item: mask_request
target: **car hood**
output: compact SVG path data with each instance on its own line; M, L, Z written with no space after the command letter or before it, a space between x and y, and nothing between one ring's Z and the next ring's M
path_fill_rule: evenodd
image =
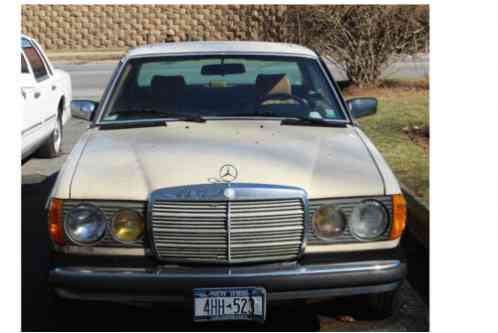
M70 198L82 199L147 200L150 192L161 188L208 183L219 176L220 167L229 163L238 169L238 177L234 182L280 185L303 188L310 198L343 197L385 194L383 180L369 152L353 127L338 128L309 126L282 126L276 121L241 121L225 120L202 123L171 122L165 127L155 127L105 130L92 129L73 172L70 184Z

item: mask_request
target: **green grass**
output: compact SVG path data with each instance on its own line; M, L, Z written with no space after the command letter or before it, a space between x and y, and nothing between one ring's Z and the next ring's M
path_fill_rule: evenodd
M429 201L429 150L412 141L402 129L408 126L429 126L428 90L420 87L406 89L394 87L373 89L354 89L354 91L346 92L346 96L368 96L377 97L379 101L378 114L359 121L364 131L380 151L400 181L424 201L427 205Z

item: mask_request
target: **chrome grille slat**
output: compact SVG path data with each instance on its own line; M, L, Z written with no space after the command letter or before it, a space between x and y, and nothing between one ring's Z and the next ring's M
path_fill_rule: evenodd
M155 231L156 233L160 232L173 233L178 233L199 234L206 234L210 233L219 234L225 234L225 231L221 231L217 228L207 229L200 228L196 229L173 228L165 228L154 226Z
M198 202L157 200L151 203L152 211L150 215L151 219L152 235L157 255L164 260L170 260L190 262L205 262L226 263L255 262L273 260L285 260L296 258L300 251L303 241L305 226L305 212L304 203L301 198L291 198L289 199L257 200L223 201L206 201Z
M234 234L237 233L256 232L254 233L261 232L268 232L284 230L302 230L305 228L302 226L289 226L285 227L281 227L263 228L236 228L232 227L230 231Z
M267 247L258 249L253 249L246 251L233 251L232 255L235 257L240 256L240 257L254 255L258 255L262 254L269 255L282 254L289 255L289 250L297 250L300 248L295 246L294 247L290 247L276 248L272 249Z
M302 215L303 211L293 211L289 212L285 211L273 211L269 212L255 211L257 212L252 211L251 212L245 213L232 213L232 215L235 219L240 216L245 217L264 217L271 216L269 217L276 216L291 216L296 215L300 213L301 213Z
M190 243L178 243L170 242L172 243L168 243L168 247L187 248L193 249L196 248L210 248L221 249L226 248L226 245L214 244L210 244Z
M276 228L283 227L281 228L288 227L295 227L296 223L299 223L299 221L294 221L296 222L282 223L269 223L264 226L269 227ZM237 226L237 229L234 230L240 229L243 229L248 230L260 228L262 224L242 224L239 226Z

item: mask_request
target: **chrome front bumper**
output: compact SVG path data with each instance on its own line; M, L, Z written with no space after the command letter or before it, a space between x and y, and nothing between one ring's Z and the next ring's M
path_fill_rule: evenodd
M191 302L193 288L237 287L248 286L265 288L270 301L346 296L385 292L398 288L405 275L406 264L398 260L373 260L343 263L325 264L312 264L286 263L230 267L211 266L207 267L188 267L177 265L165 265L152 268L94 267L55 267L49 273L49 282L59 296L65 298L87 300L100 300L130 302Z

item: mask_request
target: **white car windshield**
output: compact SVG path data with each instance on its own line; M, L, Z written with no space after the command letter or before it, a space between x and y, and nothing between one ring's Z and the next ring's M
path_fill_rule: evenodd
M211 117L246 117L308 118L328 120L346 120L346 119L317 60L297 57L267 56L233 56L205 55L207 56L137 58L129 60L124 66L110 95L109 102L100 119L101 123L136 120L172 118L184 116Z

